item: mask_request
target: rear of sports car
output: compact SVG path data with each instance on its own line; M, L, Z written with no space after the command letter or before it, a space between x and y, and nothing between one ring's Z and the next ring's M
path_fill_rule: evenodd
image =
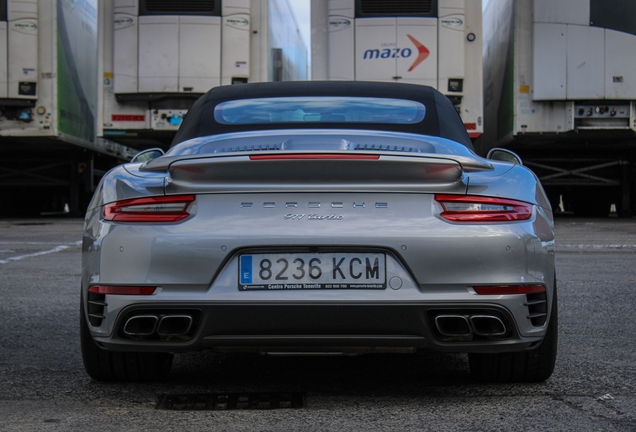
M206 152L204 140L196 152L173 153L147 163L126 164L115 169L104 178L87 213L83 250L82 347L87 373L97 380L157 380L169 372L172 354L199 350L269 352L343 352L348 353L438 351L469 353L471 373L476 379L488 381L541 381L551 376L556 355L557 322L553 224L551 209L535 176L521 165L491 161L455 149L451 140L404 138L395 146L367 144L376 140L395 143L397 134L361 133L338 139L340 132L306 131L281 139L287 146L257 146L258 135L245 136L248 145L215 146L215 152ZM431 148L426 152L404 144L409 140Z

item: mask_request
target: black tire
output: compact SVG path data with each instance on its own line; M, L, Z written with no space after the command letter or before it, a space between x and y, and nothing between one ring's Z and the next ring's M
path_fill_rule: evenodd
M558 316L556 282L555 281L552 309L545 337L540 346L530 351L524 352L500 353L491 354L469 353L469 362L471 376L478 381L507 383L520 382L539 382L547 380L553 373L557 354L558 334Z
M165 380L169 374L172 365L173 353L158 353L150 352L146 353L134 352L113 352L104 350L97 345L90 334L84 311L83 301L81 301L80 310L80 328L81 350L84 367L88 375L92 378L99 381L136 382L145 382Z

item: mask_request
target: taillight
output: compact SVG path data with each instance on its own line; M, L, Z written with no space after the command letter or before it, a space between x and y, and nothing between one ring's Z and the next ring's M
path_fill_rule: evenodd
M108 221L123 222L176 222L184 219L191 215L187 210L195 199L195 195L182 195L180 196L167 196L131 199L116 202L105 205L103 211L103 218Z
M527 203L513 200L499 198L465 195L436 195L434 199L441 204L444 210L440 216L447 220L461 222L491 222L528 220L532 217L533 206Z
M154 293L157 287L141 286L115 286L95 285L90 286L88 291L92 293L99 294L122 295L150 295Z
M531 294L545 292L545 287L542 285L498 285L494 286L477 286L473 287L475 291L479 294L484 295L495 295L518 294Z

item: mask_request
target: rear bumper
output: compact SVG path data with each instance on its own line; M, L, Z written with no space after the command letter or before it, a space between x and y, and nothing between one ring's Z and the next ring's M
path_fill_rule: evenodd
M532 220L518 223L453 225L434 216L435 204L432 195L420 194L311 194L232 195L226 194L197 196L197 215L176 225L130 225L95 222L84 241L83 299L91 284L157 286L154 295L107 295L94 315L104 316L90 325L94 340L109 350L185 352L226 347L411 347L460 352L509 352L534 348L544 337L546 325L536 326L529 317L531 312L526 295L478 295L472 287L479 285L539 284L546 286L547 305L552 303L554 272L553 236L548 218L539 209ZM386 289L341 289L240 291L239 255L244 252L334 252L376 251L386 254ZM129 313L181 312L185 309L198 311L200 318L188 340L126 339L120 333ZM438 309L449 315L468 316L494 310L510 330L505 338L440 338L429 315ZM296 208L300 211L313 201L323 201L325 213L343 215L343 220L284 219L285 214Z
M260 351L295 350L300 351L325 350L380 350L384 348L422 348L451 352L502 352L521 351L533 348L542 340L542 334L526 338L520 334L513 315L507 308L491 303L371 304L263 304L245 305L229 304L185 305L135 305L124 309L116 321L114 334L109 337L95 337L96 342L108 350L119 351L158 351L183 352L210 349L226 350L239 348ZM181 314L188 311L199 314L189 341L178 341L152 336L134 339L124 333L123 329L130 316L154 314L170 315L173 310ZM449 337L441 335L435 324L435 316L448 313L460 314L464 316L491 314L500 317L507 330L506 335L499 337L484 337L473 333L460 337Z

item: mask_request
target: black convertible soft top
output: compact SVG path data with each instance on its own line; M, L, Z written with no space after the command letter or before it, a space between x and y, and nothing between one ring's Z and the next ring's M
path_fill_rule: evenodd
M172 145L197 137L227 133L259 130L312 128L339 129L343 128L402 132L436 136L453 140L473 150L473 145L459 116L451 102L441 93L429 86L411 84L355 81L293 81L287 82L254 83L215 87L199 98L190 109L173 140ZM351 123L307 122L252 124L228 124L220 123L215 120L214 111L217 105L224 102L243 99L283 97L295 97L298 96L351 96L410 100L422 103L426 108L426 115L422 121L412 124L372 123Z

